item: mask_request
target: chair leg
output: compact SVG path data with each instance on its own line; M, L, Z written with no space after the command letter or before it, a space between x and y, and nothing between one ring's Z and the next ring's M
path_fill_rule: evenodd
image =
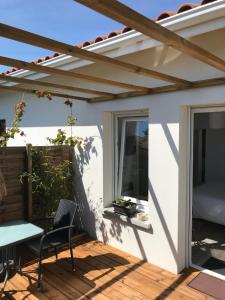
M41 252L39 256L38 271L38 276L37 285L37 289L39 292L43 292L42 277L42 254Z
M57 261L58 257L57 247L54 247L55 255Z
M72 270L75 271L75 265L74 261L73 252L72 246L70 243L70 250L71 260L72 266Z
M21 256L19 256L18 267L18 271L22 273L21 260Z

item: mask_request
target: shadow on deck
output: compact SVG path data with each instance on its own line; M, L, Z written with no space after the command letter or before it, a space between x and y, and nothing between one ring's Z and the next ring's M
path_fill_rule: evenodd
M79 299L126 300L130 299L134 300L147 299L212 299L204 294L198 292L188 287L187 283L199 273L190 269L186 270L181 274L175 275L157 267L149 264L110 246L86 238L78 241L74 248L74 252L76 268L76 272L72 272L69 253L70 252L62 250L59 254L57 262L54 255L49 257L44 260L43 282L45 290L43 294L36 291L36 282L30 280L17 274L13 276L7 284L6 295L1 299L18 299L22 300L29 299L42 299L46 300L51 299L57 299L61 300L68 299ZM37 265L33 258L26 251L26 262L24 270L34 277L37 276L36 269Z

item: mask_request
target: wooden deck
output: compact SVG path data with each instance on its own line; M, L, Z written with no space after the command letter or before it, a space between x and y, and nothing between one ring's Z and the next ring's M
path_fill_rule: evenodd
M153 265L151 265L110 246L86 238L74 247L74 252L77 269L75 273L72 273L68 251L62 251L56 264L54 255L44 261L44 273L43 280L45 291L43 294L36 291L36 282L31 282L18 274L11 278L6 288L7 294L1 299L16 299L25 300L29 299L33 300L40 299L46 300L51 299L64 300L69 299L73 300L78 299L123 300L158 299L203 299L214 299L188 287L187 283L199 273L193 270L186 270L182 275L174 275ZM35 269L37 265L34 261L30 261L24 269L36 277Z

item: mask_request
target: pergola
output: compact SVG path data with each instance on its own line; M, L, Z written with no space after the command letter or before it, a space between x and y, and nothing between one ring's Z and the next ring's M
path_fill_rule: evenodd
M93 97L84 97L56 92L48 91L54 96L85 101L91 103L121 99L137 96L158 94L162 93L178 91L188 89L193 89L221 85L225 84L225 77L194 81L189 81L126 62L71 45L45 37L23 30L4 24L0 23L0 36L50 50L59 52L66 55L91 61L95 63L100 62L120 69L129 72L168 82L168 85L151 88L117 81L60 69L27 62L6 57L0 56L0 64L23 69L39 73L43 73L77 79L122 88L129 90L128 92L118 93L112 93L96 90L53 83L37 80L33 80L0 74L0 80L22 84L31 85L37 85L48 89L55 88L65 90L72 92L79 92L96 95ZM145 35L184 53L218 70L225 72L225 60L218 57L188 40L171 31L152 20L144 16L133 10L116 0L74 0L88 7ZM38 90L13 86L0 85L0 90L10 90L29 93L37 93Z

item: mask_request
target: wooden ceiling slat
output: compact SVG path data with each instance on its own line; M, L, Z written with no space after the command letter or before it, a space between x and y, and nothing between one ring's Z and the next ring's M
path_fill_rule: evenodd
M225 60L218 57L206 50L162 26L156 22L148 18L123 4L116 0L112 0L108 1L102 0L94 1L96 0L74 0L114 20L125 25L130 27L143 34L161 42L178 50L188 55L221 71L225 71Z
M96 103L108 101L126 99L132 97L142 96L147 95L152 95L166 93L180 91L188 89L193 89L209 87L217 86L221 85L225 85L225 77L220 77L222 78L218 78L203 80L201 80L193 82L191 86L186 86L168 85L160 87L152 88L152 90L148 92L134 91L130 92L120 93L111 97L99 97L93 98L87 102L90 103Z
M6 57L0 56L0 64L6 65L8 66L15 67L36 72L42 72L40 73L50 74L69 77L72 78L83 80L91 82L96 82L102 84L109 85L126 89L144 91L149 91L150 89L146 87L142 87L137 85L126 83L116 81L108 79L102 78L97 77L85 74L82 74L70 71L67 71L37 64L27 62L10 58Z
M165 81L171 82L176 84L189 85L189 81L165 74L139 66L129 63L125 62L90 51L83 49L45 37L23 30L4 24L0 23L0 35L4 37L35 46L48 49L54 51L64 54L95 62L102 62L136 74L138 74Z
M18 87L12 86L4 86L0 85L0 90L13 91L17 92L26 93L36 94L39 90L35 89L31 89ZM89 98L88 98L77 96L66 94L50 91L46 91L46 95L48 93L52 95L52 96L69 99L71 100L75 100L88 101L91 99Z
M84 93L93 94L106 97L111 96L111 97L115 94L100 91L83 88L76 87L64 85L56 83L52 83L43 81L26 79L27 78L21 78L13 76L9 76L1 74L0 75L0 80L11 82L13 82L23 84L35 85L45 87L51 88L55 88L72 91L75 92L79 92Z

